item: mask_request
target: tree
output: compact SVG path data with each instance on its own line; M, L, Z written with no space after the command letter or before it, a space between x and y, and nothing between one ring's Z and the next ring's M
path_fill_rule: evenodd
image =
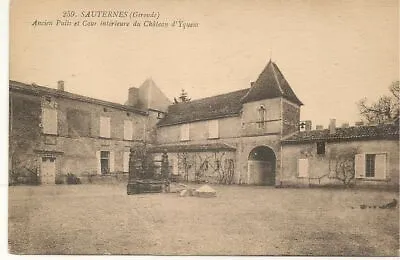
M330 165L333 161L333 176L330 177L342 182L345 187L349 187L352 185L355 178L355 157L359 150L358 146L353 148L340 149L340 150L332 148L329 155Z
M182 88L180 96L178 98L174 97L174 104L181 103L189 102L191 99L188 95L188 93L183 89Z
M360 111L360 115L369 123L378 123L378 124L387 122L392 121L399 117L399 100L400 88L399 81L394 81L389 88L391 95L386 95L382 96L375 102L370 105L367 104L367 100L365 97L358 102L358 106Z

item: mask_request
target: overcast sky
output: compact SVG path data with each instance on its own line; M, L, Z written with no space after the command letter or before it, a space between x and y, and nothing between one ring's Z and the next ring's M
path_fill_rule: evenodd
M106 100L122 103L126 100L129 86L139 86L149 76L171 100L184 87L192 98L199 98L246 88L254 81L272 56L293 89L303 103L301 118L313 120L313 126L320 124L327 125L330 118L336 118L338 123L359 121L356 102L365 95L370 101L388 92L387 88L392 81L399 79L399 42L398 1L238 1L141 1L19 0L12 1L10 16L10 78L19 81L56 87L56 82L61 79L65 81L67 91ZM58 20L65 10L119 10L160 13L159 22L180 19L199 23L199 27L188 30L172 28L134 28L76 27L32 27L34 20Z

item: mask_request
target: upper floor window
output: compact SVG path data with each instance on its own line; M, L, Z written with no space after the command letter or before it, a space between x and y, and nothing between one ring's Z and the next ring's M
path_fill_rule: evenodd
M132 140L133 134L133 122L130 120L124 120L124 140Z
M105 117L101 116L100 119L100 137L109 138L110 138L110 117Z
M259 128L263 128L265 125L266 110L264 106L265 105L260 105L260 107L258 109L258 126Z
M68 135L71 136L90 136L91 132L91 116L89 112L76 109L68 109L66 114L68 129Z
M217 120L210 120L212 121L208 121L208 128L209 136L208 136L210 139L215 138L219 138L219 121Z
M317 142L317 154L320 155L324 155L325 153L325 142Z
M44 134L52 134L56 135L57 133L57 110L55 109L47 108L43 108L42 111L42 130Z
M182 124L180 127L180 140L183 141L188 141L189 139L189 133L190 125L188 124Z

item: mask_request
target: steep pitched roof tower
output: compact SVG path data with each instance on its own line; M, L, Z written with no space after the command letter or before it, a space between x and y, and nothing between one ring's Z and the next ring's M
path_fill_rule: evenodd
M250 89L247 93L241 100L242 103L244 103L266 99L274 98L279 97L283 97L292 102L300 106L304 104L298 99L298 98L286 80L276 64L270 60L267 65L261 73L258 78L252 85Z

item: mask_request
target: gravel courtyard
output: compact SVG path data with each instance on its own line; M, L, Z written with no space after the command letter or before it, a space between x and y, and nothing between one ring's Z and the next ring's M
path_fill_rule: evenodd
M398 198L398 192L369 190L299 189L279 189L268 187L230 186L212 186L217 192L217 198L180 197L176 194L166 194L126 195L126 187L122 184L114 185L81 185L39 186L35 187L19 186L9 188L9 251L14 254L134 254L193 255L322 255L393 256L398 254L399 242L399 209L360 208L360 204L379 205L389 202L394 198Z

